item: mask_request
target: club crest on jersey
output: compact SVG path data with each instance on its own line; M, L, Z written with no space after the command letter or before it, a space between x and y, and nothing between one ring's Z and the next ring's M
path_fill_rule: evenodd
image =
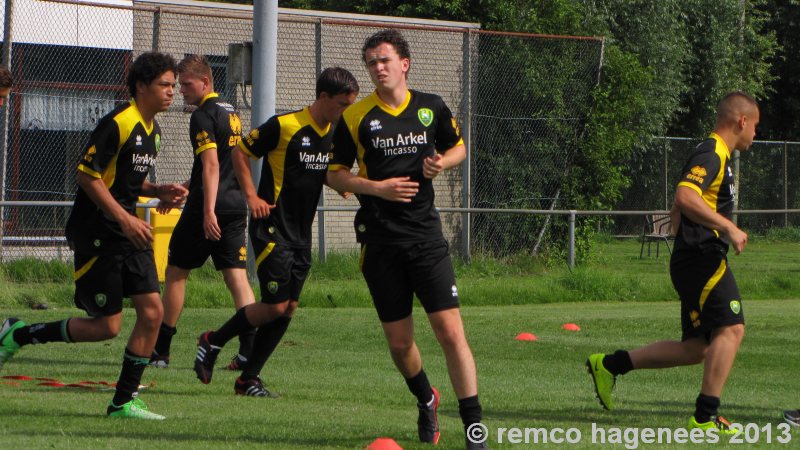
M422 108L418 110L418 117L420 121L423 125L427 127L432 123L434 116L433 111L428 108Z
M311 138L308 136L304 136L302 139L302 146L311 146Z
M156 133L154 138L155 144L155 151L157 154L160 150L161 142L160 134Z
M369 122L370 127L370 131L374 131L381 130L382 126L380 120L376 119L373 120Z
M136 146L141 146L142 144L142 139L141 135L136 135Z

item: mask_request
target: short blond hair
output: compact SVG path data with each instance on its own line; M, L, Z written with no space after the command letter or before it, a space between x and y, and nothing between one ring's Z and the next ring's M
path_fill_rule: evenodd
M199 78L206 77L209 79L211 85L213 86L213 74L209 63L206 57L202 55L192 54L183 58L178 65L177 71L178 75L185 74Z

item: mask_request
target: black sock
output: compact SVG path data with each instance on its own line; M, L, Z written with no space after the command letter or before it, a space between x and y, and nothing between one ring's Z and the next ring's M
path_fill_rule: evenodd
M465 429L471 425L476 423L480 423L482 419L482 409L477 395L458 400L459 406L459 412Z
M168 356L170 353L171 344L173 336L177 333L177 328L161 323L157 340L154 350L154 354L162 356Z
M253 348L247 366L240 376L244 380L256 378L286 332L291 321L291 317L281 316L276 319L259 327L254 337Z
M426 405L430 402L433 396L433 391L424 369L421 369L419 373L413 377L405 379L407 385L412 394L416 396L419 404Z
M696 409L694 415L695 419L698 423L702 423L710 421L712 417L717 415L720 404L720 399L717 397L707 396L701 393L697 396L696 405Z
M239 355L249 361L253 348L254 340L256 335L257 329L254 328L239 335L239 340L240 344L238 352Z
M143 373L149 362L149 356L143 356L137 355L131 352L126 348L124 354L121 372L117 382L115 394L112 400L113 405L120 406L130 401L136 396Z
M13 337L14 341L20 346L32 344L41 344L51 342L72 342L67 329L67 325L70 319L65 319L60 321L34 324L15 330Z
M604 367L613 375L623 375L634 369L629 353L624 350L617 350L614 354L605 356L602 362Z
M234 337L239 335L253 328L247 319L245 312L246 306L238 310L231 318L216 331L212 332L209 336L209 342L213 345L222 347Z

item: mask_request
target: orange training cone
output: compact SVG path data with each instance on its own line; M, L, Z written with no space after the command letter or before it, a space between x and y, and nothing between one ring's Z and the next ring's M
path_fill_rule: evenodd
M515 340L526 341L537 341L538 339L535 335L531 333L524 332L519 334L515 337Z
M385 437L375 439L371 444L366 447L366 450L403 450L401 446L394 441L393 439Z
M570 331L580 331L581 329L577 324L573 323L567 323L562 326L562 329Z

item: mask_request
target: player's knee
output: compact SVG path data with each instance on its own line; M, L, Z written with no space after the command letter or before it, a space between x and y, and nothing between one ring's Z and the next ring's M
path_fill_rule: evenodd
M115 338L121 332L121 320L115 316L108 317L103 317L98 319L95 323L95 329L98 334L98 337L106 340Z
M725 328L725 332L729 337L731 339L739 343L742 341L745 333L745 329L744 324L737 324Z
M139 310L139 315L138 319L143 323L147 325L152 324L155 329L159 327L163 319L164 313L163 304L160 302L153 302L144 307Z
M283 313L283 315L288 317L292 317L298 306L298 302L296 301L289 301Z
M388 340L388 345L391 353L395 355L404 355L408 353L413 348L414 344L414 340L411 338L403 336L397 336L395 337L390 337Z
M437 339L442 347L449 348L456 348L462 345L466 342L462 326L455 326L447 325L435 330L436 332Z

